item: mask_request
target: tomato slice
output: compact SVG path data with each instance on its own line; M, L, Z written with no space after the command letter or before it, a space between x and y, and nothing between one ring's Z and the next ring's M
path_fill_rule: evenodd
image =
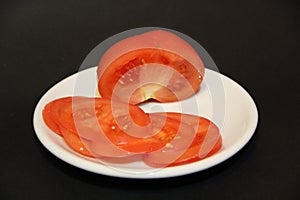
M64 104L59 108L57 108L58 112L57 122L60 129L64 129L64 133L73 133L83 139L84 139L84 145L98 156L122 156L134 153L143 153L157 150L163 147L175 137L180 127L178 121L173 119L160 116L153 118L150 124L150 117L143 112L139 107L132 105L113 101L109 99L99 98L72 97L72 100L65 102L63 98ZM193 131L190 127L186 126L185 131L191 135ZM119 153L113 153L114 150Z
M98 119L99 124L94 124L95 126L104 125L102 126L108 130L113 128L111 127L118 122L118 126L122 125L125 126L125 123L130 123L137 124L137 126L146 126L149 122L148 116L138 107L118 102L112 104L113 101L109 99L99 98L77 97L70 97L70 101L65 102L62 98L54 101L59 102L60 100L64 101L64 104L57 104L62 106L56 108L58 114L57 114L55 123L57 123L67 129L71 132L78 132L78 125L83 124L87 127L91 127L91 123L90 119ZM87 139L93 136L86 133L81 136ZM122 115L123 121L121 120L117 121ZM132 124L128 127L132 128ZM48 103L52 105L52 102ZM124 121L126 117L127 121Z
M80 137L75 131L75 133L70 131L62 126L60 126L60 129L63 137L68 146L72 148L75 151L83 155L90 157L98 158L102 160L106 160L110 158L121 159L122 157L124 163L128 159L124 159L135 154L119 149L108 141L106 138L102 138L101 140L93 141Z
M99 98L73 98L73 102L63 106L65 107L60 111L59 123L71 132L75 132L82 138L92 141L87 143L88 145L97 155L105 156L123 156L125 153L120 151L120 155L117 149L127 150L126 155L130 153L139 153L147 151L150 148L139 142L145 136L150 134L148 127L142 128L150 122L148 117L139 107L119 102L115 102L109 99ZM118 152L116 155L113 151ZM101 149L97 147L101 145Z
M222 146L222 138L219 131L218 127L213 123L207 119L202 117L192 115L176 113L167 113L167 116L174 119L183 121L194 128L196 135L191 144L185 148L180 146L182 144L175 140L170 143L170 148L166 148L153 152L148 153L143 156L144 162L150 166L155 167L162 167L182 165L200 160L210 156L217 152ZM162 113L154 113L155 116L164 114ZM184 138L179 138L179 140L184 140Z
M136 133L145 130L141 128L149 123L149 118L139 107L122 103L111 101L110 99L98 98L76 97L64 97L66 98L57 99L48 103L43 110L43 116L45 123L48 127L59 135L63 136L69 146L76 151L85 155L93 154L94 157L108 156L119 157L127 156L132 153L119 149L111 142L119 143L123 142L122 137L131 139L133 136L128 136L119 128L120 126L124 129L127 129L137 135L144 135L142 134ZM122 133L120 138L113 134L117 132ZM107 139L112 139L112 142Z
M46 105L43 111L44 121L49 128L62 136L68 145L74 150L86 156L102 158L104 157L123 158L137 154L146 153L143 157L144 162L153 167L160 167L180 165L196 161L212 155L220 149L222 145L222 139L219 130L215 124L204 118L192 115L176 113L159 113L145 114L139 107L132 105L113 101L109 99L101 98L71 97L67 97L55 100Z
M83 155L90 157L95 157L89 150L86 146L84 141L83 141L84 139L79 137L76 133L71 132L62 126L60 126L60 130L63 137L65 141L68 145L70 147L77 152Z
M136 138L121 147L121 148L125 149L130 152L145 153L155 151L163 148L169 144L174 138L179 137L186 137L187 140L193 137L194 133L193 129L189 126L184 124L180 124L179 121L168 117L160 116L156 116L151 119L151 123L148 130L150 131L149 137L140 138Z
M154 99L163 102L177 101L189 97L199 90L204 74L204 66L199 56L196 52L189 44L179 37L172 33L161 30L156 30L122 40L111 47L104 55L101 59L97 69L98 79L98 88L99 92L102 97L110 98L113 96L124 102L129 102L133 104L137 104L150 99Z
M80 116L76 125L77 131L81 137L88 139L93 142L88 142L91 149L98 155L111 156L116 157L125 155L121 151L121 155L113 153L113 150L120 149L125 151L128 155L133 153L137 154L154 151L164 147L169 142L177 135L179 128L179 122L173 119L160 116L153 118L150 123L147 115L135 112L135 118L138 118L142 123L146 122L150 124L140 129L132 126L132 124L127 115L114 116L110 113L101 112L101 115L105 115L105 118L101 117L96 118L86 117L90 116L82 113L87 113L87 109L84 107L78 111L73 111L73 116ZM186 125L185 130L186 134L193 135L193 129ZM105 148L105 152L111 152L109 153L103 153ZM106 150L110 147L111 150ZM133 108L139 108L134 106Z
M58 122L59 111L60 109L65 103L70 102L72 101L72 97L64 97L66 98L62 98L54 100L47 104L44 108L42 112L43 119L45 123L51 130L59 135L63 135L62 134L59 127Z
M119 130L115 129L113 134L107 134L106 143L103 139L99 140L100 139L85 142L86 145L91 152L98 156L122 157L130 155L139 154L147 152L151 152L162 148L166 146L172 140L183 132L186 136L191 138L193 135L193 130L190 126L185 125L180 128L178 121L170 118L165 119L159 116L152 120L151 124L148 128L150 135L149 137L137 137L129 135ZM106 151L105 155L103 152Z

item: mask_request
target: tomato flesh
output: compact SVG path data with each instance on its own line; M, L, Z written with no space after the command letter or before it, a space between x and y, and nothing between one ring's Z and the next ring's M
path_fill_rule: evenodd
M121 148L125 149L130 152L143 153L145 153L155 151L163 148L167 145L173 140L184 132L185 137L188 138L193 137L193 130L190 126L184 125L180 127L180 125L179 121L171 118L165 118L160 116L156 116L156 117L151 119L151 123L148 130L150 131L149 137L142 138L138 138L135 140L121 147Z
M120 146L134 141L132 136L127 135L119 126L127 122L127 121L121 119L116 121L117 118L126 118L129 124L125 124L121 127L133 131L137 130L132 124L143 127L149 123L149 118L139 107L118 102L112 103L111 99L97 98L75 97L67 97L52 101L45 106L43 113L43 117L46 124L50 129L63 136L69 146L76 151L85 155L89 155L85 150L83 151L79 149L97 149L94 145L101 145L106 147L100 153L98 149L94 156L117 156L118 150L117 151L115 146ZM128 152L125 153L120 151L120 156L128 155ZM54 110L55 112L52 116L50 110ZM114 109L114 113L112 112L112 108ZM114 149L116 153L112 153Z
M101 98L69 97L65 97L51 102L46 105L43 111L43 117L46 124L50 129L62 136L67 144L75 151L85 156L101 158L121 158L125 162L127 159L122 158L138 154L143 154L143 161L150 166L155 167L164 167L181 165L197 161L210 156L217 152L222 146L222 138L217 126L207 119L198 116L176 113L157 113L145 114L139 107L118 102L112 104L112 100ZM135 129L134 123L144 129Z
M72 101L72 97L65 97L63 98L57 99L52 101L45 106L42 112L43 119L46 125L54 132L59 135L62 135L58 123L58 118L60 110L61 107L66 103Z
M101 96L107 98L114 96L124 102L129 102L132 104L137 104L150 99L154 99L163 102L168 102L182 100L194 94L199 90L204 74L204 65L196 52L189 44L177 36L166 31L159 30L157 31L152 31L136 36L125 39L115 44L105 53L100 62L97 69L98 79L98 89Z
M123 55L113 62L112 62L103 75L99 78L98 89L102 97L111 98L113 93L122 101L129 101L126 98L128 94L132 94L132 98L129 100L130 103L137 104L152 98L162 102L177 101L192 95L198 90L202 79L202 77L196 69L185 59L173 53L158 49L139 49L141 50L136 50ZM114 91L117 83L121 89Z
M69 147L70 147L77 152L83 155L90 157L94 157L94 155L90 152L88 148L86 146L84 141L83 143L83 139L79 137L76 133L71 132L62 126L60 126L60 130L65 142L67 143Z
M199 90L204 74L204 66L197 52L184 40L175 34L164 30L154 30L119 41L108 49L102 57L97 68L98 84L98 91L102 98L72 97L66 97L52 101L45 106L42 113L45 124L54 132L63 137L66 143L74 150L82 155L114 161L129 162L139 158L151 167L161 167L181 165L200 160L217 152L222 146L222 139L218 127L210 121L202 117L177 113L155 113L147 114L135 105L148 100L153 99L162 102L180 101L193 95Z
M184 149L173 143L172 148L158 150L158 151L148 153L143 156L144 162L150 166L155 167L164 167L181 165L197 161L205 158L210 156L219 150L222 146L222 139L218 127L210 121L204 118L197 116L185 114L175 113L167 113L168 117L179 120L183 119L185 121L182 123L188 123L188 125L192 126L196 132L195 137L192 142L188 147ZM161 115L164 113L155 113L151 115ZM178 149L182 149L180 153Z
M173 119L167 118L164 124L160 123L163 121L159 116L153 119L149 125L140 130L133 128L132 127L127 115L121 115L116 117L112 116L111 111L104 112L110 104L106 102L104 102L106 109L104 109L102 104L102 111L97 113L101 113L101 117L96 119L94 118L86 117L87 109L88 108L84 107L74 111L74 105L72 115L66 115L70 117L80 116L77 120L76 128L80 136L86 139L93 141L92 148L100 150L95 145L99 144L99 146L104 146L105 140L102 136L101 133L108 139L105 143L110 143L116 147L131 153L143 153L157 150L163 147L175 137L179 127L178 121ZM149 123L148 115L144 114L137 106L132 106L135 110L133 119L139 119L140 123ZM63 119L66 121L74 121L71 119ZM61 123L67 125L63 121ZM105 99L99 99L100 101ZM123 103L119 104L123 106ZM99 109L97 106L95 109ZM123 122L124 124L120 126ZM101 154L106 156L106 154ZM98 102L97 105L101 102ZM117 123L119 119L119 123Z
M56 105L58 106L57 110L58 116L56 123L60 131L63 130L62 136L67 135L69 139L67 143L72 147L72 139L73 141L73 149L77 149L77 151L85 145L87 149L94 150L98 156L119 156L112 153L113 149L117 151L120 150L122 157L124 154L123 150L129 154L134 153L142 153L154 151L163 147L168 143L173 140L179 130L179 125L178 120L169 118L163 118L162 116L158 116L150 120L149 116L142 111L139 107L118 102L113 104L111 100L102 98L94 98L72 97L72 100L65 101L65 99L60 99L65 103L61 104L56 104L60 100L55 100ZM192 129L186 125L185 132L192 134ZM96 146L98 145L104 147L103 152ZM126 114L127 106L128 106L130 115ZM80 143L77 139L82 140ZM136 123L138 127L134 126ZM114 108L114 114L112 108ZM69 134L74 134L74 136ZM48 103L52 104L53 102Z

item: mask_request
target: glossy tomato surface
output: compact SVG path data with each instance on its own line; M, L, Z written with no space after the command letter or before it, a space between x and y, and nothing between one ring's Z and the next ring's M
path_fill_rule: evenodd
M138 106L112 101L111 99L99 98L75 97L64 97L66 98L57 99L47 104L44 109L43 116L45 123L49 128L62 136L67 144L75 151L86 156L100 158L122 158L138 154L144 154L143 159L146 164L153 167L161 167L181 165L200 160L213 154L221 148L222 144L222 139L218 127L209 120L202 117L192 115L177 113L157 113L145 114ZM122 159L124 163L128 159Z
M49 103L45 106L43 115L45 123L49 128L63 136L69 146L78 152L84 154L84 155L95 154L94 157L107 156L124 156L130 154L130 152L124 151L118 147L125 145L132 141L134 137L124 132L126 130L130 130L131 134L139 135L143 136L145 132L143 127L149 124L149 118L139 107L119 102L114 102L109 99L99 98L75 97L67 97L65 98L57 99ZM49 108L56 111L53 116L48 113ZM97 146L101 146L100 151ZM79 149L88 149L83 151Z
M79 136L77 133L71 132L62 126L60 126L60 130L62 137L63 135L64 140L68 145L70 147L75 151L85 156L92 157L94 157L93 152L92 154L86 146L84 141L82 141L86 139L84 139L79 137Z
M168 147L149 153L145 154L143 158L144 162L150 166L155 167L165 167L172 166L181 165L197 161L205 158L212 155L219 150L222 146L222 138L219 131L218 127L213 123L207 119L202 117L192 115L177 113L167 113L168 117L181 121L183 123L193 127L196 134L191 143L185 142L186 138L182 137L174 139ZM154 116L161 115L165 115L165 113L153 113ZM183 143L189 145L182 145Z
M58 118L60 110L65 103L70 102L72 101L72 97L64 97L66 98L61 98L50 102L45 106L42 113L44 122L51 130L59 135L62 135L58 123Z
M150 99L154 99L163 102L177 101L189 97L199 90L204 74L204 66L197 52L185 41L176 35L170 32L162 30L155 30L127 38L115 44L105 53L101 59L97 70L98 80L98 89L101 96L108 98L114 97L122 101L136 104Z
M87 155L91 154L95 157L107 156L116 157L120 157L140 153L151 152L162 148L176 137L179 131L183 131L187 135L193 135L193 129L186 125L181 127L178 120L160 115L151 118L146 114L137 106L132 105L119 102L115 102L110 99L100 98L73 97L71 98L63 98L55 100L45 106L46 112L49 107L54 107L56 120L53 120L54 128L58 127L59 132L64 138L70 147L80 153ZM52 120L47 119L48 115L44 115L44 122Z
M64 111L62 113L61 124L72 130L75 124L77 133L83 138L88 140L85 144L94 152L99 155L116 157L118 153L122 150L122 156L124 151L130 154L137 154L155 151L163 147L175 137L176 137L180 129L178 120L166 117L158 116L151 118L142 111L139 107L132 105L128 105L120 102L114 103L107 99L101 98L96 98L96 102L94 99L78 99L78 102L73 103L72 109L65 106ZM181 129L187 135L193 135L193 129L188 126L182 126ZM130 115L126 114L126 107L129 107L129 111ZM110 151L110 154L105 153L101 153L101 149L106 152ZM68 122L72 122L73 121L76 123L70 125ZM87 104L92 103L92 105Z

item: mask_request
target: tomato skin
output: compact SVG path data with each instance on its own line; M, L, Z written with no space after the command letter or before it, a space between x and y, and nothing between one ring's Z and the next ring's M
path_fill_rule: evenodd
M122 158L138 154L143 154L143 161L150 166L155 167L161 167L182 165L200 160L210 156L217 152L222 146L222 139L218 127L210 121L202 117L192 115L176 113L157 113L145 114L139 107L118 102L112 103L110 99L98 98L76 97L65 97L51 102L46 105L43 111L43 117L46 124L49 128L62 136L66 142L72 149L81 154L90 157L105 158L109 160L113 159ZM131 116L133 121L144 129L135 129L136 127L126 123L129 115ZM133 159L123 159L122 163ZM114 114L111 108L115 109ZM141 131L146 132L141 135ZM121 123L125 122L125 126Z
M65 97L63 98L57 99L50 102L45 106L42 112L43 119L46 125L54 132L59 135L62 135L60 128L58 124L58 119L60 108L66 103L72 101L72 97Z
M96 128L98 124L94 123L87 123L92 124L91 127L83 127L88 121L79 121L77 125L78 131L80 136L84 138L89 140L86 144L89 149L96 154L100 156L104 156L121 157L125 155L139 154L154 151L162 148L176 136L179 129L179 121L174 119L168 118L164 119L161 115L151 119L151 124L143 129L146 133L141 134L140 132L134 133L136 131L134 129L130 131L130 127L127 127L128 132L123 131L116 123L99 122L101 130ZM193 135L193 129L185 124L185 135ZM117 150L119 153L112 152ZM140 118L143 116L139 115L138 117ZM115 127L112 130L111 127ZM103 151L105 148L105 154ZM102 134L100 134L102 130Z
M121 116L126 116L130 122L135 123L139 126L144 126L148 124L149 120L147 116L139 107L122 103L123 102L116 102L109 99L101 98L77 97L71 97L70 101L64 103L63 106L56 108L59 114L58 115L56 121L57 124L67 129L71 132L78 132L78 125L82 123L87 124L91 122L87 121L85 122L84 120L94 119L97 124L93 125L97 126L101 125L105 131L105 129L110 130L112 125L119 126L122 122L123 121L118 121L120 124L117 125L115 120ZM94 136L88 134L84 134L80 136L87 139ZM57 102L64 99L58 99ZM113 108L115 113L111 112Z
M112 101L111 99L99 98L73 98L73 101L64 107L60 113L59 120L59 124L71 132L76 133L82 138L86 139L93 142L87 142L91 148L95 150L97 155L106 156L123 156L124 152L116 150L119 148L128 151L126 155L133 153L139 153L144 152L149 147L145 147L144 144L137 142L144 136L147 129L142 127L145 126L150 122L148 117L139 107L119 102ZM100 144L105 147L102 153L98 147L96 146ZM120 153L120 155L114 154L112 149ZM135 144L135 148L132 147L133 142ZM134 135L141 136L136 138ZM127 107L129 112L127 114ZM134 124L137 124L137 128Z
M94 157L93 153L91 153L85 145L84 139L80 138L76 133L71 132L62 126L60 126L60 130L65 142L66 142L69 147L70 147L75 151L85 156L92 157Z
M121 147L122 148L130 152L139 153L143 153L152 152L163 148L170 142L175 138L179 136L184 137L191 140L190 138L194 137L194 132L192 128L186 125L185 124L181 125L178 120L162 116L156 116L153 118L151 118L151 123L149 127L150 135L149 137L141 138L137 138L137 140L131 142L126 144Z
M199 71L204 75L204 66L202 61L197 52L185 41L178 36L168 31L164 30L155 30L147 32L142 34L126 38L116 43L109 48L105 53L101 59L99 63L99 67L97 71L100 78L103 73L112 61L117 59L119 56L135 50L140 49L148 48L157 49L157 48L172 52L178 55L180 55L188 61Z
M72 137L68 142L74 140L76 144L68 144L71 146L82 147L76 136L85 141L84 145L90 150L95 152L99 156L122 156L130 154L143 153L157 150L163 147L175 137L179 129L179 125L178 120L158 116L150 120L149 116L142 111L138 106L130 105L120 102L115 102L109 99L99 98L72 97L72 100L65 101L64 98L60 100L65 103L57 105L63 105L63 106L56 108L58 115L57 121L55 121L60 130L70 138L70 134L77 135ZM190 127L186 126L185 131L191 135L193 131ZM114 154L112 148L121 154L120 155ZM103 151L97 146L104 146ZM59 103L60 99L59 99L54 101ZM128 108L130 117L128 116L127 109ZM137 128L134 124L138 124ZM114 109L114 114L112 109Z
M212 148L212 149L205 157L201 157L200 159L199 155L200 147L194 143L186 150L182 156L181 156L175 161L169 165L168 166L168 167L173 166L177 166L192 163L203 159L213 155L215 153L219 151L219 150L222 146L222 138L220 137L219 136L215 144ZM151 164L157 167L156 164L150 163L147 164L151 166Z
M133 137L123 132L119 127L124 122L128 122L123 120L116 121L116 119L125 116L131 124L125 124L126 128L134 132L136 129L132 124L143 127L149 123L149 118L139 107L118 102L112 101L110 99L98 98L79 97L68 97L57 99L48 103L43 110L43 117L46 125L52 130L63 137L71 148L78 152L88 156L91 154L96 157L107 156L121 157L130 155L130 153L119 150L113 143L114 142L119 145L125 142L131 142ZM99 145L106 147L100 149L96 146ZM112 127L114 127L116 134L113 134ZM90 153L87 149L92 150ZM114 114L112 110L112 109L114 109ZM53 113L50 111L56 111Z
M182 123L189 123L190 126L193 126L195 131L196 131L196 135L191 144L180 154L179 154L177 149L169 149L169 151L160 150L155 152L146 153L143 157L143 161L148 165L154 167L165 167L176 166L191 163L203 159L212 155L221 149L222 145L222 138L219 131L218 127L210 121L204 118L192 115L176 113L167 113L168 117L179 120L181 119L186 120ZM171 157L173 158L173 162L168 162L166 158ZM164 113L153 113L153 115L160 115Z
M113 45L104 55L101 59L97 70L98 80L98 88L99 92L102 97L111 98L117 84L121 87L114 93L119 100L126 102L133 104L137 104L152 98L162 102L167 102L176 101L187 98L199 90L204 74L204 66L196 51L186 42L175 34L161 30L155 30L139 35L127 38ZM167 72L165 69L170 68Z

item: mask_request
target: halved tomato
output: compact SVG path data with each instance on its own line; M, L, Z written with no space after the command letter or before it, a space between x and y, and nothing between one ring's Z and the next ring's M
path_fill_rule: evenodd
M143 158L144 162L150 166L155 167L163 167L181 165L197 161L205 158L212 155L219 150L222 146L222 138L219 131L218 127L214 123L207 119L202 117L192 115L177 113L167 113L167 116L174 119L182 121L187 124L193 127L196 132L196 135L192 142L187 146L180 146L183 142L179 140L185 140L185 138L178 138L173 140L168 147L161 149L157 151L145 154ZM165 115L165 113L154 113L150 115L156 116Z
M102 97L110 98L115 97L124 102L129 102L133 104L137 104L150 99L154 99L163 102L177 101L189 97L199 90L204 74L204 66L197 52L185 41L173 33L162 30L155 30L139 35L127 38L115 44L105 53L101 59L97 69L98 79L98 88L99 92Z

